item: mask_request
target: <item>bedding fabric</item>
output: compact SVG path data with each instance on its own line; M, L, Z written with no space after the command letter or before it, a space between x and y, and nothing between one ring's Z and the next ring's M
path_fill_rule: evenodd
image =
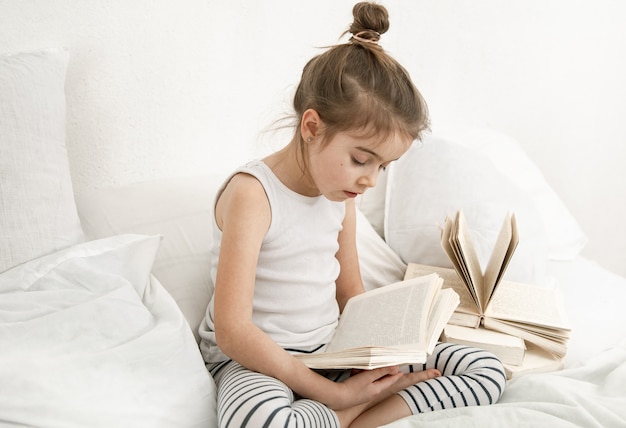
M403 419L387 426L391 428L417 428L421 427L440 428L479 427L483 428L509 426L532 427L569 428L577 427L618 428L626 426L626 341L597 355L583 365L558 372L523 376L510 382L499 402L492 406L458 408L418 415Z
M32 259L75 244L84 240L75 204L65 143L65 121L66 107L64 91L66 70L69 58L68 50L51 48L28 52L0 55L0 272Z
M515 214L519 229L520 242L506 270L507 280L543 284L548 256L548 245L545 228L538 210L529 196L497 170L487 156L448 140L427 135L421 144L415 144L398 160L388 167L384 228L386 241L405 263L414 262L429 265L452 268L452 264L440 245L441 235L440 226L444 223L446 216L454 216L458 210L463 210L481 266L486 266L507 212Z
M453 140L492 159L494 167L530 197L538 209L545 228L548 241L548 257L552 260L571 260L578 256L587 243L588 239L576 220L552 187L548 183L538 166L533 162L515 139L492 129L470 129L457 136Z
M209 427L215 425L215 401L213 381L208 374L188 325L174 301L150 272L160 241L160 236L121 235L74 246L16 267L0 275L0 415L0 426L93 427Z
M188 321L197 341L199 341L197 330L203 318L210 299L211 283L208 260L212 239L210 226L214 196L225 176L215 173L210 175L162 179L76 193L76 202L84 233L88 239L97 239L126 233L159 234L164 237L152 269L154 275L175 300Z

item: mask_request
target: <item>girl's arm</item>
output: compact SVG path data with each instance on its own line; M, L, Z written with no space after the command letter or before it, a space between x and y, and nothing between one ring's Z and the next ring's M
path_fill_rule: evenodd
M254 177L244 174L237 174L230 182L219 198L216 208L216 220L223 233L215 287L215 330L217 343L224 353L247 368L279 379L300 395L323 403L334 409L342 409L368 402L390 387L400 376L396 368L377 369L351 378L349 382L335 383L314 372L278 345L252 322L252 308L255 280L256 265L263 238L269 227L271 216L269 203L261 185Z
M356 242L356 208L354 199L350 199L346 201L346 211L343 223L343 229L339 235L339 249L336 256L340 264L340 274L336 281L336 296L341 312L349 298L353 296L364 292L360 270Z

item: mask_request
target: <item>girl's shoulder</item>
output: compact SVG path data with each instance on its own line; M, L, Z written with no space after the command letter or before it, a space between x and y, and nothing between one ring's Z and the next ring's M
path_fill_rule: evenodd
M259 176L259 174L263 169L262 165L257 161L252 161L237 168L226 178L217 195L216 201L222 198L225 192L243 195L245 196L250 192L253 194L263 191L263 185Z
M244 202L250 203L267 201L267 198L264 187L257 177L246 172L242 172L240 171L233 174L224 185L222 190L218 198L218 202L223 199L227 198L236 200L240 199Z
M218 226L222 229L222 218L244 217L252 212L259 217L265 217L261 215L266 212L269 219L270 206L264 186L258 178L248 172L237 170L226 180L217 196L215 200L215 214Z

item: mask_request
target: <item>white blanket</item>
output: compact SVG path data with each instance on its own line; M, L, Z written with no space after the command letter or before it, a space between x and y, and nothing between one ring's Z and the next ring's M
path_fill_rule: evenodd
M205 368L192 333L176 303L149 273L161 239L157 236L122 235L79 245L25 264L0 275L0 426L72 427L209 427L215 424L215 400L213 383Z
M618 428L626 427L626 341L595 356L583 365L552 373L527 375L510 381L501 400L495 405L479 407L470 407L446 410L409 417L388 426L395 428L416 428L421 427L438 428L479 427L483 428L508 426L564 428L579 427Z

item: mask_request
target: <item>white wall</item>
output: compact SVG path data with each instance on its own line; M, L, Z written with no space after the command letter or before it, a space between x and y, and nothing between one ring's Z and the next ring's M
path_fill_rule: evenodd
M69 46L72 54L67 83L68 105L68 143L73 177L79 189L128 183L151 178L201 173L209 169L228 170L245 159L280 146L279 135L258 133L288 110L288 101L304 64L322 46L334 44L351 19L352 0L319 0L311 3L288 0L179 0L0 0L0 52L59 45ZM521 143L574 214L591 240L583 254L626 276L626 229L618 222L626 216L626 128L620 125L626 114L626 3L616 0L530 0L524 1L386 0L393 26L382 42L410 71L430 105L434 133L444 133L472 127L489 127L513 136Z

